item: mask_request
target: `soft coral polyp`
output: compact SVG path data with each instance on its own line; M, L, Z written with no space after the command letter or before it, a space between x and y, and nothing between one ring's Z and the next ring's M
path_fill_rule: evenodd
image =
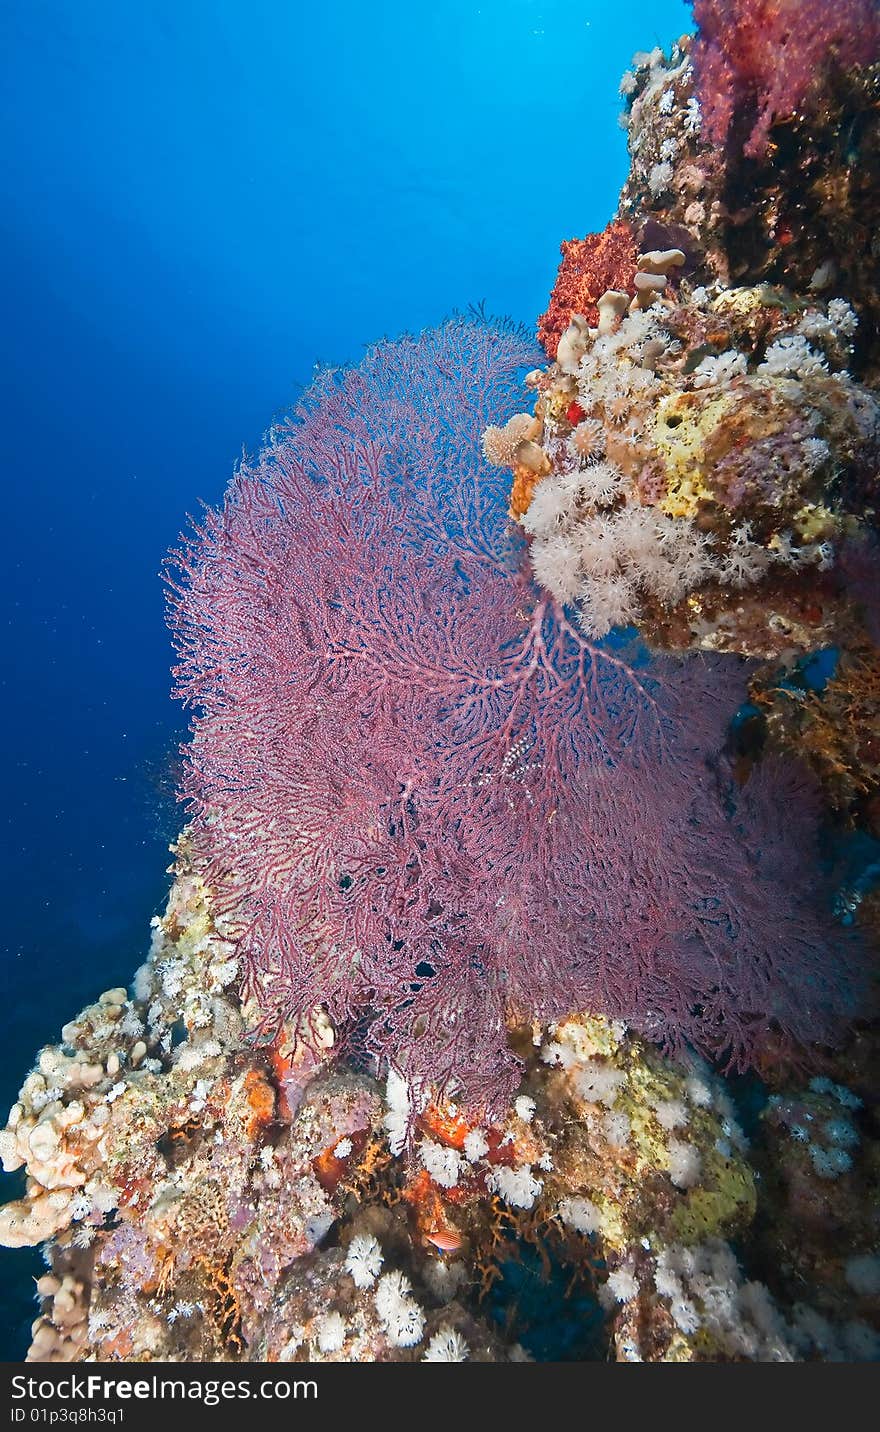
M880 55L880 6L873 0L768 0L693 0L694 15L699 27L694 53L702 111L704 137L716 144L726 143L735 114L754 112L754 124L744 145L744 154L757 159L764 154L771 125L794 114L817 99L832 65L844 69L873 63Z

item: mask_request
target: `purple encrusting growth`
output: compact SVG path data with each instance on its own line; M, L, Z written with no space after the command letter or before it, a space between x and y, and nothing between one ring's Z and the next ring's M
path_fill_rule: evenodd
M815 435L809 417L794 417L785 429L769 436L756 438L745 451L737 450L724 454L715 464L713 470L713 486L719 502L732 511L755 499L777 505L791 498L803 484L805 463L804 445ZM816 463L819 467L827 460L828 447L820 442Z
M434 332L376 345L356 369L323 373L255 461L241 466L225 497L174 559L170 602L180 696L197 711L184 781L206 877L235 922L247 993L264 1009L267 1027L325 1004L333 1023L412 1078L444 1082L474 1102L498 1103L517 1083L504 1028L511 1015L546 1019L584 1008L627 1019L673 1050L688 1042L741 1068L755 1058L770 1030L782 1046L830 1039L861 998L861 947L825 921L817 881L803 870L815 843L814 811L802 781L787 768L767 762L738 792L717 755L743 691L740 663L719 659L643 661L587 641L528 579L520 538L505 517L504 474L482 464L479 434L517 408L520 372L535 356L519 334L458 317Z

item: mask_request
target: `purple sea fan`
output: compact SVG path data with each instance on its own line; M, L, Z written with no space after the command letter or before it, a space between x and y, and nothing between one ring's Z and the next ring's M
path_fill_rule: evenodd
M716 757L743 688L736 661L650 662L589 643L529 581L520 535L506 520L505 476L481 461L480 432L515 412L521 373L535 353L517 333L458 317L432 332L372 347L357 368L322 375L258 457L235 474L224 501L174 558L169 591L179 695L197 711L184 781L205 876L235 923L247 993L265 1010L267 1026L324 1004L336 1026L414 1080L431 1079L475 1103L496 1106L517 1082L505 1028L512 1017L549 1019L586 1008L633 1021L671 1050L688 1042L742 1066L769 1030L793 1043L833 1037L842 1009L850 1015L859 987L858 949L824 924L815 883L775 858L766 870L755 856L761 821L745 821Z

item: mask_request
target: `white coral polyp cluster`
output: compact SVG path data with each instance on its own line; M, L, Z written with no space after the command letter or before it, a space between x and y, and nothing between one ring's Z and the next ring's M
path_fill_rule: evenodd
M880 1340L870 1326L857 1321L834 1326L806 1304L795 1305L791 1321L786 1321L765 1285L744 1280L736 1258L728 1244L716 1238L695 1247L671 1246L657 1256L653 1280L657 1295L665 1301L679 1332L690 1337L700 1329L715 1347L729 1357L764 1362L792 1362L818 1353L824 1360L874 1360L880 1351Z
M604 423L592 415L574 428L567 447L573 464L568 472L555 473L539 482L521 524L532 538L531 558L536 580L564 605L578 604L581 624L588 635L599 638L638 619L642 594L652 594L670 607L705 580L711 566L710 541L690 520L674 520L657 509L642 506L633 484L616 463L602 455L606 447ZM605 409L617 407L622 414L648 396L657 384L654 368L660 356L669 351L673 344L652 309L637 309L624 317L616 331L597 335L581 356L578 368L579 403L593 408L599 395Z
M484 432L482 438L483 453L487 461L496 466L511 466L515 460L517 449L520 443L532 436L535 425L534 420L529 414L521 413L513 416L503 427L489 426Z
M701 1159L698 1150L690 1143L681 1139L671 1138L668 1145L669 1155L669 1174L674 1185L683 1190L693 1187L699 1182L701 1170Z
M412 1117L412 1106L409 1087L406 1080L393 1068L389 1068L386 1086L386 1099L387 1109L384 1121L390 1150L395 1156L399 1156L405 1144Z
M602 1215L600 1209L591 1201L583 1197L565 1197L558 1203L557 1214L565 1226L585 1236L600 1232L602 1224Z
M462 1164L461 1155L453 1148L447 1147L424 1137L419 1146L419 1156L427 1172L434 1181L443 1188L452 1188L457 1185Z
M379 1280L374 1299L376 1311L391 1342L397 1346L404 1347L414 1346L422 1340L425 1318L421 1308L411 1295L411 1286L407 1278L398 1270L383 1275Z
M711 581L739 592L759 583L773 568L815 566L825 571L835 559L831 541L798 539L782 527L767 540L757 540L748 521L732 512L729 529L710 533L699 520L698 479L681 478L682 454L664 449L661 419L676 418L665 405L691 393L723 407L733 393L773 390L803 417L809 431L800 448L804 478L829 468L833 455L827 441L816 431L823 419L811 403L810 384L852 385L848 374L839 370L850 348L858 317L840 298L806 310L794 330L777 335L757 362L735 347L693 360L680 339L682 306L677 309L664 290L671 272L685 260L680 250L641 255L635 277L636 298L610 291L598 300L598 328L576 313L560 339L556 362L533 382L542 392L531 427L528 414L517 414L504 429L487 429L483 449L489 461L528 471L535 477L530 504L518 518L529 537L532 568L537 582L562 605L575 607L585 635L598 640L614 628L638 624L647 602L669 611ZM705 319L735 291L723 291L713 299L705 289L693 289L686 302ZM571 406L580 410L579 420L571 421Z
M625 1263L609 1274L604 1287L605 1296L602 1301L621 1304L628 1303L638 1296L639 1290L639 1284L632 1267L630 1263Z
M343 1317L337 1312L331 1312L320 1319L316 1328L318 1349L327 1356L340 1351L344 1345L346 1334L346 1327Z
M783 377L803 380L828 375L828 366L824 356L815 352L802 333L780 337L767 348L764 359L757 367L758 376L766 378Z
M479 1127L469 1131L464 1140L464 1153L467 1160L472 1163L479 1161L489 1150L490 1145L483 1131Z
M533 1176L530 1166L526 1165L516 1168L500 1165L492 1169L487 1178L487 1184L491 1190L499 1195L509 1206L526 1210L532 1208L543 1187L543 1182Z
M447 1327L443 1327L430 1339L422 1359L425 1362L463 1362L467 1360L469 1350L466 1342L459 1332Z
M371 1235L356 1235L349 1244L345 1260L345 1267L358 1289L366 1289L372 1287L380 1273L383 1263L382 1249L377 1239Z

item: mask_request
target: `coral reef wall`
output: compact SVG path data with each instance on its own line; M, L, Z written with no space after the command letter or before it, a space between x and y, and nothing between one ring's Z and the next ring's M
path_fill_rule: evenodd
M861 1359L878 1354L877 1143L859 1094L825 1076L771 1100L751 1147L722 1082L695 1056L672 1064L622 1024L587 1015L512 1032L524 1066L521 1091L499 1118L475 1123L454 1103L416 1091L392 1071L383 1082L340 1061L330 1025L318 1012L299 1029L287 1026L270 1048L253 1043L259 1011L239 998L237 961L184 835L176 846L171 896L131 991L110 989L62 1030L62 1043L43 1049L0 1136L4 1167L26 1167L27 1191L0 1212L0 1241L13 1247L43 1242L46 1259L29 1358L34 1361L522 1361L569 1325L566 1355L638 1361ZM764 1251L774 1288L744 1271L728 1240ZM574 1307L590 1329L583 1351Z
M877 655L878 291L878 14L868 0L807 7L792 0L696 0L699 35L636 57L622 85L631 165L616 214L603 232L568 240L537 339L473 311L422 335L376 345L355 368L325 371L170 560L167 577L178 694L194 714L183 789L191 820L174 849L172 895L131 989L108 989L40 1052L0 1135L3 1168L23 1178L19 1196L0 1210L0 1243L45 1251L31 1360L516 1361L563 1354L633 1361L862 1360L880 1357L879 1035L871 995L880 898L880 672Z
M854 620L850 554L874 533L880 416L876 396L878 273L874 196L878 179L877 65L844 68L845 48L822 69L795 115L792 92L761 89L786 80L785 66L716 91L707 54L745 65L722 44L739 9L760 29L765 11L803 11L808 23L790 39L790 55L835 25L848 7L702 6L726 17L723 29L680 41L668 59L660 50L638 56L623 82L631 164L616 218L603 233L567 242L549 307L538 330L552 364L531 376L538 395L525 448L525 414L505 426L514 447L487 433L486 456L514 469L510 509L532 538L532 562L538 580L564 602L578 605L585 630L595 636L632 621L657 646L719 650L781 661L848 637ZM742 124L754 114L757 94L773 121L756 159L742 139ZM877 61L876 19L859 33L858 57ZM714 134L724 102L724 144Z

